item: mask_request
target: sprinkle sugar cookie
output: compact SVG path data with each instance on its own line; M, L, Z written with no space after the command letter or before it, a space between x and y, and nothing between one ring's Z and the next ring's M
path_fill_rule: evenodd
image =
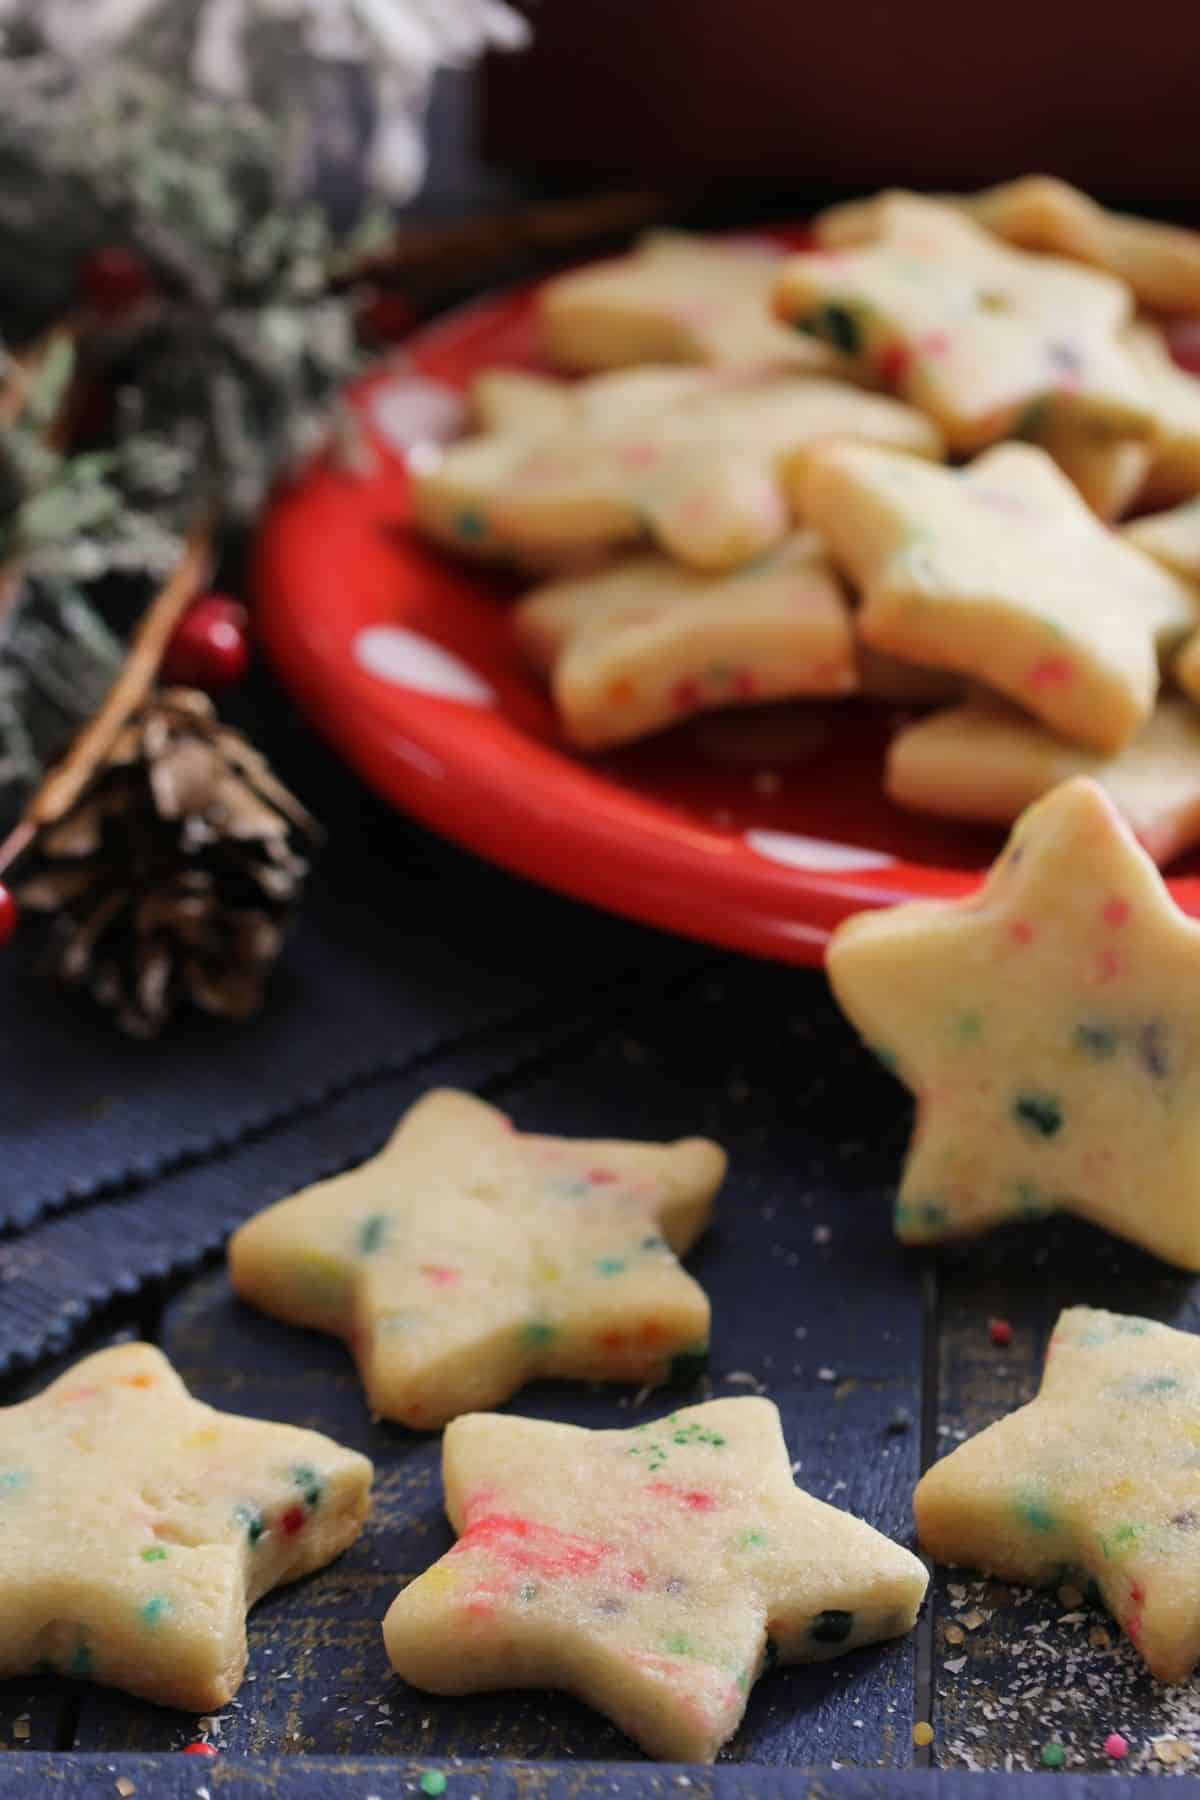
M666 1145L561 1139L518 1133L504 1114L467 1094L437 1090L410 1108L384 1150L360 1167L272 1206L237 1231L229 1246L230 1276L237 1293L271 1314L348 1340L374 1412L418 1429L435 1429L461 1412L501 1403L536 1376L648 1383L694 1379L708 1360L709 1306L703 1291L676 1261L706 1229L727 1162L721 1149L699 1138Z
M866 643L918 663L944 667L991 683L1065 736L1101 750L1119 749L1149 717L1158 683L1156 642L1179 642L1196 627L1196 591L1099 524L1045 453L1029 445L1000 445L959 472L866 446L837 445L812 454L802 483L801 510L828 543L835 561L864 591L858 627Z
M413 1685L446 1695L520 1686L567 1689L607 1715L651 1755L681 1761L710 1761L738 1727L753 1683L776 1663L821 1660L911 1629L928 1581L919 1559L867 1525L795 1488L777 1409L767 1400L737 1397L690 1407L631 1430L596 1431L514 1417L474 1414L450 1425L442 1449L446 1510L459 1539L451 1551L403 1590L384 1620L385 1643L394 1669Z
M238 1690L247 1658L246 1611L269 1589L323 1567L357 1538L367 1517L372 1469L367 1459L312 1431L223 1414L192 1399L162 1353L147 1344L130 1344L88 1356L33 1399L0 1411L0 1522L2 1526L3 1626L0 1635L0 1679L45 1667L106 1683L161 1704L201 1712L223 1707Z
M1200 926L1177 911L1157 871L1096 783L1081 777L1063 784L1023 815L979 892L960 902L918 902L850 918L835 932L827 952L827 970L837 1002L861 1034L917 1097L917 1119L896 1202L896 1233L908 1243L972 1235L1000 1223L1070 1211L1187 1269L1200 1270Z
M1062 1313L1048 1347L1042 1383L1036 1399L954 1450L925 1474L915 1493L914 1508L921 1545L939 1562L962 1565L1014 1582L1045 1587L1067 1582L1096 1591L1156 1676L1162 1682L1186 1682L1200 1658L1200 1517L1196 1505L1196 1462L1200 1428L1200 1338L1147 1320L1077 1306Z
M596 573L549 584L525 597L514 616L517 638L536 666L549 674L558 711L569 740L581 748L593 749L628 741L707 709L804 695L841 695L858 685L851 609L814 535L801 533L750 565L725 575L707 576L651 554L620 561Z

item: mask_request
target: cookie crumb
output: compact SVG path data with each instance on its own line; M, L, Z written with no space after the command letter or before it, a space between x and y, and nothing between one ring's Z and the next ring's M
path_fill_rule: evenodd
M27 1741L31 1735L30 1715L26 1714L14 1719L12 1729L13 1737L18 1741Z
M1157 1760L1166 1766L1171 1766L1192 1760L1195 1754L1193 1746L1178 1737L1167 1736L1152 1740L1151 1748Z
M945 1627L944 1636L946 1643L956 1646L961 1645L965 1639L963 1628L954 1622Z
M129 1797L135 1795L137 1791L135 1783L126 1777L119 1777L114 1784L117 1793L122 1796L122 1800L129 1800Z
M1065 1584L1057 1590L1057 1597L1066 1611L1074 1611L1082 1605L1085 1597L1081 1590L1070 1584Z

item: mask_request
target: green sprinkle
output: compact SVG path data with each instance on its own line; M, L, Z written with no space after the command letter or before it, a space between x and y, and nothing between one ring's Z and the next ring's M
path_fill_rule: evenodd
M447 1785L447 1778L444 1773L434 1770L427 1770L420 1776L419 1785L420 1791L425 1795L435 1797L444 1795Z
M151 1597L140 1609L139 1615L144 1625L150 1629L156 1629L173 1610L172 1603L167 1596L160 1594Z
M1021 1218L1028 1220L1037 1220L1047 1216L1056 1210L1054 1204L1040 1193L1032 1184L1018 1183L1016 1189L1016 1211Z
M532 1583L524 1583L519 1590L518 1597L522 1603L529 1604L536 1599L539 1591L538 1587Z
M1055 1769L1060 1768L1065 1764L1065 1752L1062 1745L1052 1742L1042 1745L1040 1753L1040 1760L1043 1767Z
M1017 1513L1021 1520L1035 1530L1041 1532L1049 1532L1057 1529L1057 1521L1051 1510L1038 1496L1025 1494L1018 1497L1015 1504Z
M942 1229L947 1223L948 1215L945 1207L937 1202L927 1201L911 1203L897 1202L894 1217L897 1230L911 1229L915 1233L931 1233Z
M706 1373L709 1366L709 1346L705 1344L691 1347L672 1355L668 1367L668 1384L676 1386L690 1386Z
M1037 1093L1019 1094L1014 1104L1013 1115L1018 1122L1036 1134L1048 1139L1054 1137L1062 1127L1063 1115L1057 1100L1051 1096Z
M1119 1525L1109 1534L1102 1534L1100 1538L1101 1549L1106 1559L1112 1559L1127 1553L1144 1533L1145 1527L1139 1524L1126 1522Z
M666 1635L663 1640L664 1648L669 1654L688 1657L693 1657L699 1655L694 1643L686 1634L680 1633Z
M1181 1384L1177 1378L1172 1376L1163 1375L1148 1377L1136 1383L1134 1391L1138 1394L1151 1396L1164 1394L1178 1390Z
M164 1547L153 1547L141 1551L141 1560L147 1563L153 1563L167 1560L168 1553Z
M641 1242L640 1248L644 1251L656 1250L664 1248L666 1241L661 1235L651 1235L644 1238Z
M625 1258L606 1256L596 1260L593 1266L595 1274L601 1277L612 1277L623 1273L627 1268L627 1262Z
M858 354L862 348L862 333L859 322L850 307L831 301L802 321L796 321L796 328L825 339L838 349L849 354Z
M1108 1027L1086 1023L1076 1026L1074 1037L1076 1045L1094 1057L1101 1060L1111 1057L1116 1050L1119 1042L1118 1033Z
M883 1067L890 1073L894 1075L898 1074L898 1060L896 1054L885 1046L869 1045L867 1047Z
M234 1508L234 1517L245 1530L249 1544L254 1548L265 1534L266 1527L261 1513L257 1507L249 1504L240 1504Z
M1037 438L1046 426L1051 408L1051 402L1049 396L1040 396L1029 403L1019 414L1012 428L1012 436L1023 438Z
M364 1255L374 1254L383 1246L388 1232L389 1220L385 1215L377 1214L369 1217L362 1224L359 1230L357 1242L359 1252Z
M305 1503L311 1509L316 1509L321 1503L323 1496L323 1486L317 1473L310 1465L295 1465L290 1472L292 1483L301 1490Z
M768 1541L766 1533L758 1529L751 1529L742 1533L736 1541L738 1548L743 1550L764 1547Z
M487 523L483 513L473 509L468 509L459 514L455 522L454 529L460 537L472 542L478 542L487 535Z
M543 1348L551 1342L556 1335L555 1327L544 1321L530 1320L521 1328L520 1339L522 1346L527 1349L536 1349Z
M87 1645L80 1643L75 1650L68 1666L68 1673L76 1677L85 1678L92 1675L94 1668L94 1660L91 1652Z
M959 1042L964 1043L976 1042L982 1033L982 1022L981 1015L976 1011L969 1011L959 1015L955 1022L955 1035Z
M21 1469L0 1470L0 1495L20 1493L28 1488L30 1479L28 1471Z

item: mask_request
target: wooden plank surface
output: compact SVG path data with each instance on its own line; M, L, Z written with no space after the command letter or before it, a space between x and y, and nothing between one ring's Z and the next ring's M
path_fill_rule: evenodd
M690 1263L712 1296L715 1320L712 1393L766 1392L777 1402L804 1487L907 1539L920 1433L891 1429L898 1415L919 1418L922 1341L921 1268L892 1245L885 1192L898 1148L895 1133L862 1134L860 1090L875 1083L816 977L745 966L729 990L706 979L684 985L669 1008L651 994L616 1029L499 1098L525 1127L571 1134L669 1137L702 1130L729 1146L733 1170L719 1206L719 1223ZM412 1692L389 1674L379 1624L394 1593L452 1542L441 1510L437 1441L369 1421L348 1358L337 1343L274 1323L234 1301L220 1272L196 1282L167 1312L162 1343L198 1396L230 1410L311 1425L369 1452L378 1466L376 1513L367 1535L331 1570L262 1602L251 1622L250 1680L210 1733L236 1754L322 1752L346 1755L628 1759L637 1753L617 1731L579 1704L540 1693L447 1701ZM916 1644L912 1639L810 1668L779 1671L759 1683L730 1755L763 1765L910 1764ZM74 1743L84 1751L170 1750L196 1735L197 1722L95 1690L85 1691ZM658 1416L687 1396L650 1395L636 1411L629 1391L549 1382L524 1392L514 1410L608 1428Z

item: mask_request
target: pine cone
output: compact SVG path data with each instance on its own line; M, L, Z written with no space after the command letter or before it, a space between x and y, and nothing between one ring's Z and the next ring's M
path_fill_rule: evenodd
M67 811L41 826L24 856L18 898L25 907L55 915L51 965L62 980L87 987L124 1030L141 1037L153 1037L183 1003L235 1019L256 1011L309 867L299 848L315 841L317 828L244 736L218 721L207 696L187 688L155 691L126 720Z

